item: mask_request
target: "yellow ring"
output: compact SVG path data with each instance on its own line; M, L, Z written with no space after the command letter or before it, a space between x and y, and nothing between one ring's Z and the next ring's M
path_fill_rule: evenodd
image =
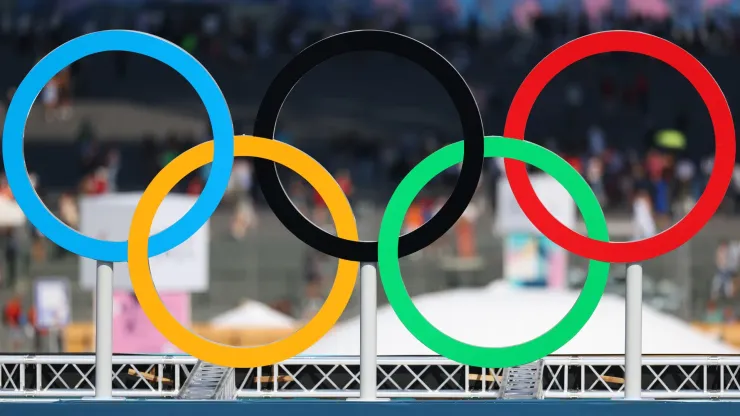
M179 181L192 171L212 161L213 157L213 141L199 145L178 156L157 175L144 192L134 212L129 235L128 265L133 289L143 310L154 326L171 342L183 351L204 361L217 365L236 368L253 368L271 365L288 359L303 352L327 333L338 320L348 304L356 282L359 266L358 262L340 259L334 284L323 306L307 324L286 338L267 345L246 348L222 345L203 338L181 325L168 311L158 295L149 269L148 252L148 240L156 211L166 196ZM354 216L346 196L332 176L319 164L309 156L296 148L278 141L250 136L235 136L235 155L257 157L271 160L290 168L303 177L321 194L335 223L338 237L358 241L358 232Z

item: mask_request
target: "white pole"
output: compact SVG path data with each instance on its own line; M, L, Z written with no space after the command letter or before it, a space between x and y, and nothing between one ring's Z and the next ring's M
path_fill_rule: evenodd
M628 264L626 272L626 303L625 326L625 399L630 400L641 400L641 374L642 364L641 360L642 336L642 302L643 288L642 279L643 275L642 266L638 264Z
M96 354L95 377L95 399L112 400L112 378L113 374L112 361L113 350L112 348L113 340L112 330L113 310L112 306L113 300L113 262L97 261L95 327Z
M376 267L370 263L362 266L360 275L361 285L361 297L360 360L360 401L373 401L377 399L377 274Z

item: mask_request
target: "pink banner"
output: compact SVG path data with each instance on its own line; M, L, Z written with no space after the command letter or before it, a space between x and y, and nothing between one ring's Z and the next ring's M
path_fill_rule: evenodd
M113 353L125 353L129 354L152 353L170 354L182 352L173 345L155 329L141 308L134 294L126 291L119 291L114 293L113 302ZM190 295L186 293L166 293L159 296L169 312L183 325L190 326L191 314Z
M607 13L611 10L612 6L612 0L584 0L583 4L585 12L588 17L593 20L599 20Z
M628 0L629 7L632 14L657 19L665 19L669 17L671 13L671 8L666 0Z

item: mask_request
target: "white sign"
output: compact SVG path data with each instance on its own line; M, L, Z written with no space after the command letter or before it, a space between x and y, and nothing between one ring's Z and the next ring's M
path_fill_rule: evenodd
M207 222L189 239L169 251L149 259L150 268L156 288L160 291L195 292L204 292L208 290L209 272L209 227ZM93 237L110 241L127 241L132 216L141 193L124 193L98 196L86 197L81 200L81 233ZM168 195L160 206L154 219L150 236L167 228L181 218L195 203L197 197L182 195ZM93 290L95 286L96 270L96 260L80 258L80 284L83 289ZM114 288L131 290L129 271L127 263L114 263Z
M531 174L530 179L536 193L543 204L553 216L570 229L576 229L576 206L571 196L560 183L548 175L542 174ZM501 234L520 233L526 233L541 234L524 214L514 196L507 179L503 177L498 183L497 194L496 231Z
M60 328L70 323L71 319L71 307L69 285L68 278L56 277L44 278L35 282L34 291L34 303L36 311L36 326L40 328Z

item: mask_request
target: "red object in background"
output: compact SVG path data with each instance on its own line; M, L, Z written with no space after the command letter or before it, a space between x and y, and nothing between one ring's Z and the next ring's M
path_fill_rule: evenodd
M108 185L107 181L100 179L95 178L97 179L93 179L92 183L92 187L93 193L97 195L106 193L108 189Z
M189 183L186 192L190 195L199 195L201 194L204 187L202 181L199 177L194 177Z
M650 180L654 181L658 181L662 178L663 172L665 165L665 159L660 153L656 152L650 152L646 158L646 167Z
M406 233L411 232L419 228L424 224L424 220L423 209L422 204L414 203L409 208L406 215L404 227L405 228L404 232Z
M4 198L10 200L14 200L12 192L9 186L7 185L3 185L0 189L0 198Z
M353 190L353 186L350 178L348 177L341 177L337 179L337 181L340 187L347 196L351 195Z
M106 193L108 189L108 185L107 181L103 178L93 176L86 181L84 185L84 190L86 194L91 195L98 195Z
M336 180L340 187L347 197L351 196L353 190L353 186L350 177L340 176L342 177L336 178ZM313 190L313 202L316 207L326 207L326 204L320 194L315 190Z
M17 299L11 299L6 305L4 309L4 314L3 318L4 324L12 328L17 328L20 324L20 320L22 312L20 301Z
M575 170L581 174L583 174L583 166L582 161L580 157L569 156L565 156L564 158Z
M460 258L473 258L477 256L477 252L475 236L475 224L471 221L462 218L455 226L457 249L457 253Z
M323 199L320 195L316 190L313 190L313 202L316 207L325 207L326 205Z

